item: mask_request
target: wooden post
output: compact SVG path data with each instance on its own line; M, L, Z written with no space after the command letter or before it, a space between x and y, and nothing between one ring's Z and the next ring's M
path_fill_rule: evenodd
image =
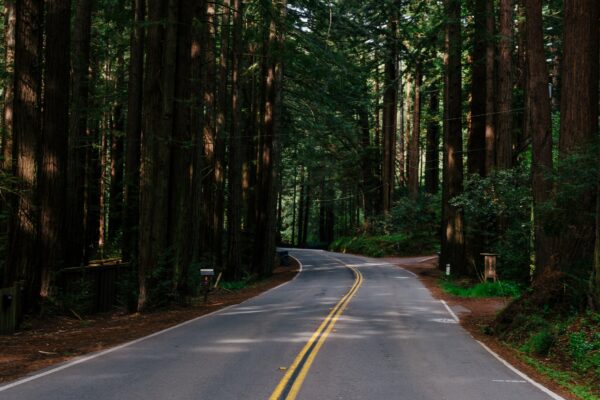
M0 335L9 335L14 333L17 327L17 323L19 303L19 292L16 286L8 288L0 289Z
M497 280L497 272L496 267L498 254L490 253L481 253L482 256L484 256L485 263L484 272L484 281L486 282L491 278L495 283Z

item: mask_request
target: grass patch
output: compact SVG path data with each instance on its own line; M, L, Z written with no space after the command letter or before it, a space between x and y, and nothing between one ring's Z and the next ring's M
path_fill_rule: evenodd
M525 355L521 355L522 359L528 364L533 367L539 372L566 388L579 398L583 400L600 400L599 396L593 393L593 388L588 385L583 385L575 383L577 381L575 376L571 372L565 371L560 371L546 364L544 364L535 358Z
M477 284L473 286L467 286L461 285L451 280L442 280L441 285L444 291L452 295L460 297L473 298L506 297L511 297L515 298L520 296L521 292L519 285L515 283L508 281L486 282Z
M540 372L567 389L580 399L587 400L600 400L600 314L591 312L583 312L575 310L561 313L554 311L548 307L536 307L532 309L527 306L527 295L512 304L520 304L522 308L507 309L512 322L508 325L496 325L497 331L501 340L509 346L517 350L521 358ZM501 316L506 319L507 315Z
M222 288L226 290L233 291L238 291L243 289L249 286L249 281L247 280L241 280L239 281L222 282L218 285Z
M397 234L374 236L365 235L354 237L341 237L334 241L330 246L330 250L338 252L359 254L371 257L375 257L392 256L396 255L400 256L432 253L436 251L438 244L436 239L417 235L401 233Z

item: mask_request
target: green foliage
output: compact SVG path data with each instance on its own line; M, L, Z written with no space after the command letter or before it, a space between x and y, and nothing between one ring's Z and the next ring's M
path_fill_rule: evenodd
M398 234L383 236L373 236L343 237L336 240L331 244L330 249L334 251L346 253L360 254L371 257L379 257L397 255L401 255L405 256L432 253L435 251L437 243L435 239L431 239L427 241L414 235L403 234Z
M525 345L523 349L528 352L533 352L540 356L546 356L550 351L556 342L556 338L554 336L549 330L543 330L533 335Z
M246 280L239 280L241 281L223 282L220 285L221 288L231 291L238 291L248 287L249 282Z
M355 253L375 257L398 255L409 255L430 254L437 251L439 243L437 235L440 213L438 196L422 195L416 199L404 197L397 201L388 215L371 219L365 230L360 236L350 237L342 237L336 240L331 244L330 249L334 251Z
M600 397L594 394L590 385L578 385L573 383L574 374L572 372L564 371L560 371L543 363L536 359L528 356L524 356L523 359L541 373L568 389L579 398L583 400L600 400Z
M573 312L569 314L563 315L547 310L529 312L513 308L511 312L516 314L510 331L500 333L503 340L510 345L518 349L525 355L524 359L543 373L567 388L581 398L598 400L598 392L591 389L600 387L600 319L600 315L592 312L584 313ZM587 382L585 386L574 382Z
M473 286L462 286L451 280L442 280L441 283L442 288L448 293L457 296L471 298L508 297L518 298L521 293L521 289L518 284L508 281L486 282L477 284Z
M531 248L531 232L532 198L530 183L530 173L520 166L511 170L495 171L487 177L483 178L476 174L466 177L464 193L455 198L452 203L463 210L465 222L467 240L480 239L484 247L483 251L499 254L497 265L498 274L502 279L523 282L527 282L530 274ZM476 265L481 270L483 265Z

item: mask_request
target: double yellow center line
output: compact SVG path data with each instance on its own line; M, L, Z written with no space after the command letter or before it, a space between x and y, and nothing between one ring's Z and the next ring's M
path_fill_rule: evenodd
M346 266L352 270L355 276L355 280L352 287L331 311L300 352L268 400L292 400L296 399L297 395L316 356L325 341L342 313L343 313L346 307L358 290L362 283L363 279L362 275L359 270L346 264Z

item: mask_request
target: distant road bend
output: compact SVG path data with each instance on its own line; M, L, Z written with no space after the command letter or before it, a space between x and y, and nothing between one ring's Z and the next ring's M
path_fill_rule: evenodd
M331 400L335 399L478 400L544 400L561 398L510 369L481 346L462 329L444 304L433 298L425 287L409 272L383 262L362 257L309 250L289 250L303 265L303 271L294 281L251 300L120 347L80 359L0 387L0 400L59 400L116 399L125 400L208 399L212 400L269 399Z

